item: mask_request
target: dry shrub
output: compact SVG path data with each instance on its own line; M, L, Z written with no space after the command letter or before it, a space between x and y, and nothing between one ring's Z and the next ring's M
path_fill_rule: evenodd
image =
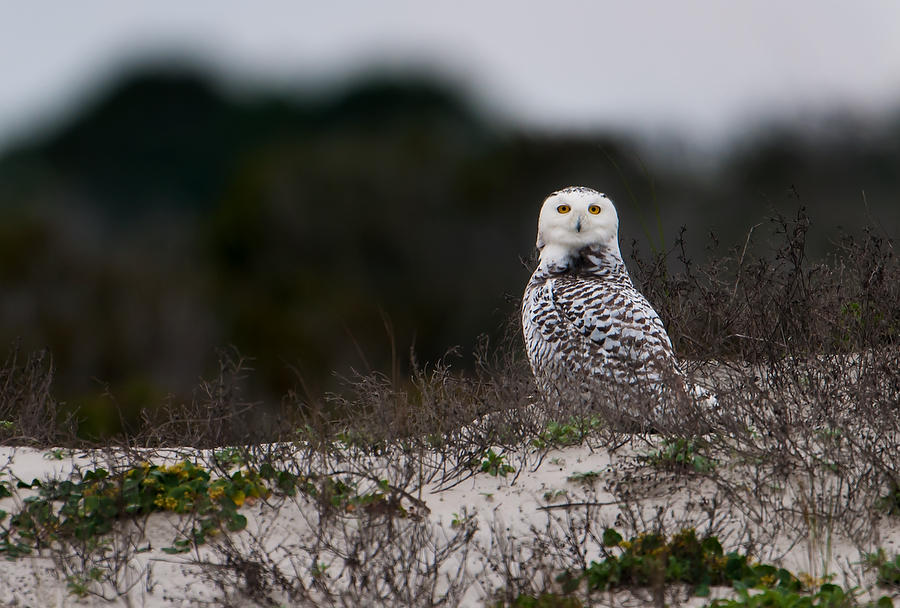
M66 413L51 393L54 368L49 354L44 351L23 355L16 344L10 351L5 362L0 368L0 443L8 445L28 444L33 445L65 445L73 442L77 426L74 416Z
M894 255L893 242L871 227L859 239L849 235L842 237L830 259L813 261L806 257L806 237L812 221L801 207L794 219L779 215L769 219L772 243L767 247L755 241L764 239L754 227L743 242L724 255L698 267L685 255L684 228L671 251L646 260L636 248L632 256L635 279L662 316L679 355L695 359L734 360L763 365L787 357L830 354L896 346L900 336L900 264Z
M306 483L304 491L269 498L265 508L295 514L304 532L289 544L271 530L248 530L213 542L200 564L221 589L223 601L238 606L252 598L262 605L360 605L452 605L474 584L510 605L520 593L559 592L554 576L562 570L578 570L597 557L598 529L615 524L624 534L677 531L681 526L696 527L761 558L779 559L796 547L806 547L811 575L829 575L832 545L840 536L866 551L879 541L884 519L900 511L900 270L891 241L870 230L859 239L843 238L830 260L810 261L804 252L809 220L802 210L793 218L771 219L775 244L768 254L758 254L757 228L725 256L698 267L685 257L682 239L668 254L647 259L635 253L632 268L636 281L662 316L691 381L707 387L719 402L715 413L699 409L654 429L656 437L625 432L609 416L626 396L611 390L605 406L542 403L531 378L515 322L499 346L483 341L474 354L473 371L456 370L454 353L430 365L413 364L410 378L372 372L345 379L346 391L320 399L288 394L276 414L267 416L241 392L247 365L234 351L224 352L218 375L201 384L190 404L170 404L160 412L145 415L142 428L120 440L122 458L133 463L148 456L137 446L235 447L242 466L258 469L266 463ZM449 535L428 523L422 487L450 487L479 472L484 456L494 449L514 468L511 479L540 464L553 442L535 443L553 422L579 428L578 441L613 450L626 443L639 454L703 434L702 442L680 444L701 451L706 467L666 466L662 456L627 459L604 475L603 491L614 499L600 502L589 492L547 509L547 524L517 538L498 528L486 530L492 542L475 541L474 522L463 518L462 526ZM57 404L49 397L50 366L39 356L20 364L16 354L0 371L0 419L14 421L17 434L3 439L51 444L57 437ZM382 495L373 504L352 509L336 493L336 482L356 496ZM194 450L195 457L222 474L228 470L208 452ZM636 599L678 602L678 597L658 588ZM476 552L487 567L483 574L466 568Z

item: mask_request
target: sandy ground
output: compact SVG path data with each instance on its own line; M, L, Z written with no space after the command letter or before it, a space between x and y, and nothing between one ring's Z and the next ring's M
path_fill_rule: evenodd
M480 550L471 551L462 567L470 574L489 567L488 555L520 551L517 558L528 560L512 541L533 536L533 527L542 531L555 526L561 537L570 520L566 503L597 502L592 518L600 527L621 524L624 508L647 517L668 520L674 526L686 522L701 527L717 490L699 475L683 483L663 483L657 476L649 476L644 488L628 506L606 489L618 469L635 461L649 449L647 444L638 443L619 447L615 451L583 445L508 458L517 471L504 477L480 472L457 483L427 483L418 495L428 508L420 514L432 522L435 538L450 538L460 530L459 520L469 518L478 525L473 544ZM221 605L226 595L212 569L201 564L222 559L208 546L182 555L167 555L161 548L170 546L184 523L175 514L152 514L141 529L131 530L132 546L142 550L132 554L118 577L121 596L106 589L107 600L92 594L80 599L67 589L66 575L48 552L0 563L0 606L137 606L160 607ZM300 499L273 506L263 500L240 509L250 520L246 530L228 536L242 551L265 551L273 560L286 562L310 549L305 544L315 542L316 521ZM850 539L829 536L827 548L819 538L775 538L770 557L796 572L815 572L824 568L865 579L857 565L859 554ZM0 447L0 478L9 481L66 477L75 467L92 468L97 454L65 452L59 460L48 450ZM723 505L712 518L720 517L722 528L734 531L722 544L742 540L749 526L746 512ZM471 584L459 600L461 605L482 606L490 592L489 576ZM890 554L897 553L900 535L895 527L885 527L880 543ZM33 490L18 489L13 497L0 500L0 508L11 513ZM459 561L449 560L445 568L459 567ZM705 602L695 598L685 605L701 605ZM596 541L583 537L586 546ZM332 576L337 564L324 575ZM578 476L592 471L596 476Z

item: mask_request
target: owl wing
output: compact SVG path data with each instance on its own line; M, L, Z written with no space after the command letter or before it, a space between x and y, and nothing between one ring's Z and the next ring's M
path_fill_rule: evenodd
M671 342L658 315L646 299L630 283L598 280L576 276L561 276L547 282L547 293L557 314L558 320L579 356L581 366L593 375L612 376L619 381L633 382L638 379L657 381L665 374L678 373Z

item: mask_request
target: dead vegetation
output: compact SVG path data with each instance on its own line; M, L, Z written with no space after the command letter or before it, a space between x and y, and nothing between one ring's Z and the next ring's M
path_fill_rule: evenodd
M207 525L208 513L186 508L173 518L168 543L181 550L178 563L212 584L216 595L196 599L211 605L454 606L475 601L503 606L671 605L691 600L699 585L693 578L673 578L666 568L627 586L591 587L593 565L630 551L627 539L654 533L665 539L689 528L735 552L784 567L796 575L796 588L769 581L781 594L809 594L823 605L855 605L898 590L880 586L861 556L874 554L900 526L900 269L891 241L873 231L841 241L833 258L818 263L806 259L804 246L809 220L801 211L795 218L773 218L775 246L767 255L755 255L759 226L730 253L700 268L684 258L681 246L653 259L634 257L631 266L637 282L660 312L692 379L716 395L718 410L680 417L651 435L623 433L597 410L571 408L552 411L539 402L513 326L505 344L482 343L474 355L475 371L464 375L454 369L454 356L415 368L410 378L374 373L346 379L346 391L319 401L290 393L275 411L244 400L240 386L249 370L237 353L224 351L218 375L199 386L190 404L171 403L143 417L141 427L100 450L76 438L75 416L66 416L51 395L52 366L46 356L12 353L0 373L0 439L4 445L93 447L93 461L70 474L76 483L98 467L123 476L148 462L188 461L214 479L258 475L259 496L231 501L248 515ZM67 538L49 528L31 541L30 552L50 558L74 594L116 599L153 591L163 565L147 557L146 530L148 512L137 518L115 514L114 533ZM512 485L558 456L558 449L574 445L609 455L608 465L598 471L570 471L569 486L551 491L521 527L461 509L449 523L429 517L435 500L479 475ZM841 603L825 604L825 597L830 581L843 589ZM16 528L12 511L0 524L8 541ZM623 540L611 545L605 531L613 529Z

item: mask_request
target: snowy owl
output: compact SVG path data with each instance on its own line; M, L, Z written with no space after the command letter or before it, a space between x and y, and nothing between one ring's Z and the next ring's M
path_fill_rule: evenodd
M553 193L544 202L540 212L537 239L540 261L525 290L522 308L523 330L527 353L538 387L550 403L595 407L616 422L645 427L654 426L671 406L688 397L687 387L674 355L672 344L658 315L644 296L634 287L622 258L618 242L618 216L612 201L601 193L587 187L569 187Z

